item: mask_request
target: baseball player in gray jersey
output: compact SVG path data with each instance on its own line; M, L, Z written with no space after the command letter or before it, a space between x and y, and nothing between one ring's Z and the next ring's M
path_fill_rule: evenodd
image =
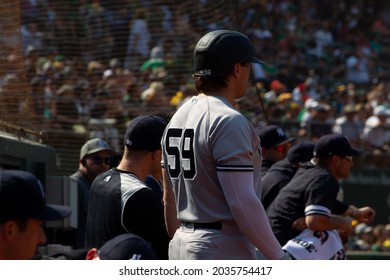
M194 51L195 68L194 79L199 95L191 98L179 108L172 118L162 138L163 157L164 197L166 223L169 234L173 237L169 247L169 259L256 259L255 247L268 259L285 259L290 256L284 252L273 234L263 207L254 190L254 186L260 183L261 152L259 139L253 127L247 119L233 107L234 101L244 96L251 69L251 63L263 63L256 58L249 38L239 32L228 30L217 30L206 34L198 42Z

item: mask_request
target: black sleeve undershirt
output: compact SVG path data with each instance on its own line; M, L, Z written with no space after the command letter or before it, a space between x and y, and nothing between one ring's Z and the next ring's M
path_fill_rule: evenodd
M125 228L130 232L138 235L145 239L151 243L160 259L168 259L168 253L169 237L166 230L164 216L163 206L158 196L149 188L146 188L139 190L128 199L125 206L124 206L122 222Z

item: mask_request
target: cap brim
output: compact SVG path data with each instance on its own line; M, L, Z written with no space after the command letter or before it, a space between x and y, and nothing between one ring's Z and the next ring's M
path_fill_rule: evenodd
M71 214L71 210L70 208L66 206L54 205L50 204L46 204L44 216L44 220L49 220L47 221L54 220L59 220L63 219L67 217Z
M252 58L251 62L254 63L260 64L264 64L267 62L263 62L265 61L259 59L255 57L252 57Z
M102 260L121 260L132 259L135 255L140 257L140 259L147 260L154 260L159 259L153 249L145 244L146 242L145 240L141 240L140 237L134 235L129 233L130 234L124 234L117 236L112 239L108 241L99 248L99 258Z
M95 150L88 151L87 155L88 155L98 152L103 151L107 151L111 153L113 156L115 153L112 149L102 148L96 148L98 149L93 149Z
M363 150L359 149L352 148L351 151L350 156L361 156L363 152Z
M280 145L282 145L289 142L292 142L296 139L294 138L289 138L285 140L274 145L274 147L276 147Z

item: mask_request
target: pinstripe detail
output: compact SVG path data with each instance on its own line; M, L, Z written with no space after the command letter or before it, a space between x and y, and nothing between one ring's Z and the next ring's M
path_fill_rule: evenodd
M328 208L320 205L310 205L305 208L305 216L316 214L317 215L321 215L330 216L331 212Z
M217 165L216 168L217 171L220 172L253 172L254 170L253 166L247 165L249 166L243 166L227 165L221 166L223 165Z

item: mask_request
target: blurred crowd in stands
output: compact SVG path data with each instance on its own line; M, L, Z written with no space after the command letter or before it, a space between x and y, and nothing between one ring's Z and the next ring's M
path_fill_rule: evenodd
M324 134L334 132L346 135L354 145L364 148L367 154L382 155L389 153L390 134L388 129L390 122L389 80L390 76L390 4L385 1L352 0L348 1L304 0L242 1L198 1L144 0L140 1L126 0L115 1L99 0L70 1L20 0L21 16L21 32L28 83L31 87L31 94L35 115L42 120L42 130L63 132L88 133L90 137L103 137L118 153L126 122L142 112L157 110L172 113L180 103L195 92L191 77L193 44L207 31L223 28L238 30L248 35L256 48L257 56L266 61L265 65L253 65L253 76L246 98L237 102L237 106L258 129L268 124L280 124L290 136L314 141ZM0 79L1 91L11 85L20 77L5 73ZM19 110L23 107L20 99ZM12 60L12 52L7 59Z
M366 251L383 252L390 251L390 224L378 224L373 226L363 223L355 223L354 231L354 235L349 241L346 245L348 250L362 251Z

